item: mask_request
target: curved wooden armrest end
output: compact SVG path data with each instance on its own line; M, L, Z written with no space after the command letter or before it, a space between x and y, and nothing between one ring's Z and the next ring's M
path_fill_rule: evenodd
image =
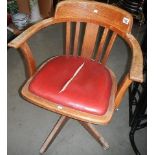
M8 44L9 47L18 48L26 41L34 34L40 30L50 25L55 23L54 17L53 19L52 17L47 19L46 19L39 22L33 25L27 29L22 33L10 42Z
M138 42L134 37L132 34L127 33L125 37L125 38L132 50L132 59L130 71L129 76L131 80L142 83L143 81L143 60L142 51L140 46Z
M130 72L129 76L130 74L130 78L133 82L134 81L142 83L144 80L143 75L143 71L141 71L137 72L135 68L133 71L131 68ZM138 68L138 66L136 67ZM137 69L137 70L138 70L139 69ZM135 71L134 72L134 70L135 70Z
M13 40L8 43L8 47L17 48L19 48L19 46L16 46L18 45L13 42L15 40Z

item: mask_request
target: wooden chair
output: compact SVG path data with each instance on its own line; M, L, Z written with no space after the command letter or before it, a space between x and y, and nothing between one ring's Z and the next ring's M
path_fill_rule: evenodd
M143 73L142 75L143 63L141 49L136 39L132 36L131 31L133 20L131 15L127 12L119 8L104 3L84 1L63 1L57 5L54 17L44 20L32 26L8 44L10 47L19 48L25 59L28 71L29 78L21 92L24 98L30 102L38 106L61 115L60 118L43 144L40 150L41 154L45 152L67 121L72 118L78 121L101 145L105 149L109 148L108 144L105 140L92 124L97 124L106 125L110 121L115 110L119 105L124 95L130 84L134 81L143 82ZM52 57L40 67L36 69L36 64L27 41L31 36L39 31L39 30L57 23L66 23L66 54L60 56ZM105 65L117 35L123 38L131 48L132 56L131 66L130 69L122 81L119 85L116 82L116 78L113 72ZM102 36L99 40L98 47L95 54L94 52L94 48L100 28L103 29ZM75 23L75 31L73 45L71 45L72 22ZM82 44L79 46L80 38L83 34ZM112 32L111 38L107 37L110 32ZM73 53L71 56L71 46L73 49ZM105 48L105 54L103 56L103 48ZM107 46L105 47L104 46L106 42ZM108 44L106 40L109 40ZM85 32L83 33L82 28Z

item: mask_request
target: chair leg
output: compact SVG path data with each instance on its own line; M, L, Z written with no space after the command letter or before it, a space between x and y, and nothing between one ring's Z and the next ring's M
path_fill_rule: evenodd
M96 139L97 143L98 141L99 143L104 149L105 150L107 150L109 147L109 145L101 135L91 123L90 123L79 121L80 124L90 133L92 137Z
M50 133L43 144L40 150L40 154L42 154L47 150L50 145L54 140L61 130L68 120L69 118L65 116L61 116Z

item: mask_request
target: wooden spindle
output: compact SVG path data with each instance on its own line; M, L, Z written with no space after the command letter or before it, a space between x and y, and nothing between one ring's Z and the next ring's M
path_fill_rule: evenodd
M70 55L70 45L71 31L71 24L72 23L68 22L66 24L66 55Z
M77 22L76 25L75 36L74 40L74 44L73 55L76 56L78 55L78 43L79 39L80 27L80 22Z
M107 28L105 28L100 42L99 46L97 51L96 60L99 61L102 53L103 47L105 43L107 36L107 35L109 31L109 29Z
M110 40L105 52L105 54L102 61L102 64L106 64L106 62L108 58L110 53L115 40L117 36L117 34L118 33L114 32L113 33Z

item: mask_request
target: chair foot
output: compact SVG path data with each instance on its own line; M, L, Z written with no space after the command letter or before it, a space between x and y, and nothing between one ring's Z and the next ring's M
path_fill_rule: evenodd
M96 139L96 141L105 149L103 150L107 150L109 147L109 145L101 135L92 124L80 121L78 122L90 133L92 137Z
M61 130L68 120L69 118L65 116L61 116L50 133L43 144L40 150L40 154L42 154L47 150L50 145L51 143L52 145L52 143Z

